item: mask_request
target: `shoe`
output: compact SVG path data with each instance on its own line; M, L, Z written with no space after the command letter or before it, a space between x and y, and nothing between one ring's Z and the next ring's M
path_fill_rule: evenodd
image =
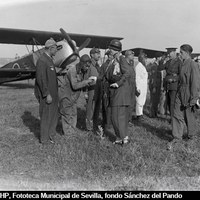
M87 131L92 131L93 129L93 121L91 120L86 119L86 127Z
M62 130L60 134L61 136L65 135L64 131Z
M53 141L52 137L49 137L50 143L55 144L54 139Z
M115 144L123 145L123 140L119 139L116 140L112 143Z
M101 138L104 133L104 131L101 125L99 125L95 128L94 129L94 133L99 136L100 136Z
M127 144L131 141L129 141L129 137L127 135L123 140L123 144Z

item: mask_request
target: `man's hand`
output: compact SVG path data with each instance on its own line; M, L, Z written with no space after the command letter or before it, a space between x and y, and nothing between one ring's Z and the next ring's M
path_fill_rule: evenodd
M50 94L48 94L46 98L46 102L47 104L51 104L52 102L52 98Z
M119 87L117 83L114 83L109 86L113 88L118 88Z
M168 82L171 83L173 82L173 79L168 79Z
M86 101L87 99L88 101L89 96L88 98L88 93L85 93L84 97Z
M135 94L137 98L140 94L142 92L138 89L136 89Z
M197 107L200 108L200 99L198 99L196 103Z
M95 76L91 76L87 79L90 79L96 82L97 81L97 77Z
M88 85L90 85L88 84L93 82L93 80L92 79L88 79L84 81L86 82L85 83Z

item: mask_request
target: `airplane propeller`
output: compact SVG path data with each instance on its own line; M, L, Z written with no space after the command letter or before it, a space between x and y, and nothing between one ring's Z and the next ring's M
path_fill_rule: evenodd
M88 46L91 40L90 38L87 38L81 45L78 49L78 53L79 52L84 48Z
M74 43L70 37L66 32L64 29L60 28L60 32L63 34L64 38L65 38L72 49L74 54L77 54L79 57L79 52L84 48L88 46L91 40L92 39L88 38L82 43L78 49L77 48Z
M60 28L60 32L62 33L64 37L67 41L70 46L75 53L76 49L76 48L72 40L68 34L66 33L64 29Z
M72 48L73 52L73 53L64 60L60 66L61 69L59 73L62 73L63 69L65 69L66 65L70 64L71 63L76 60L76 56L80 57L79 52L83 49L88 46L91 40L92 39L88 38L81 44L79 48L77 48L73 41L70 37L69 35L64 29L60 28L60 31L64 37L67 41L70 47Z

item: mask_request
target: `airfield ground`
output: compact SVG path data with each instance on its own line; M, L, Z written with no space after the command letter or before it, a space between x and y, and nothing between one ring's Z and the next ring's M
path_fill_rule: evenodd
M0 87L0 190L200 190L200 136L198 135L196 141L189 141L182 144L178 144L172 152L166 150L166 145L171 136L171 130L168 120L162 118L156 119L148 118L148 112L143 123L135 123L134 127L129 127L131 142L124 147L113 145L111 141L107 138L103 140L84 130L84 122L85 102L83 98L80 98L78 112L78 129L76 134L72 134L61 136L61 127L59 123L56 138L56 143L47 145L45 148L41 148L38 139L39 131L38 104L33 93L33 85L34 81L23 81L21 82L10 83ZM197 114L198 123L200 126L199 114ZM200 128L198 125L198 131L200 132Z

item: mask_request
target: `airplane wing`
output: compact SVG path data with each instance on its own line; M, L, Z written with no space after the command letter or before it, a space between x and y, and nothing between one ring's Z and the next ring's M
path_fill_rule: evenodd
M151 49L139 48L134 48L132 49L126 49L128 50L132 50L134 52L135 56L137 56L138 57L140 53L140 52L142 49L144 53L146 53L148 58L152 58L157 57L155 56L159 53L163 53L162 54L166 53L166 51L155 50ZM122 54L126 54L125 53L126 50L122 51Z
M28 79L35 78L35 74L37 72L33 69L34 70L26 69L28 70L24 69L14 69L4 68L0 68L0 84L2 83L15 81Z
M55 39L57 41L64 39L63 35L59 32L40 31L34 30L17 29L5 28L0 28L0 43L13 44L14 44L35 45L34 38L39 44L36 45L44 45L46 41L47 40L51 37ZM80 46L87 38L91 38L90 44L86 47L90 48L97 47L101 49L106 49L112 39L117 39L121 40L124 38L118 37L103 36L82 34L68 33L71 38L71 39L76 41L77 46Z
M163 51L150 49L142 48L134 48L130 49L126 49L128 50L132 50L137 58L139 55L141 50L143 50L144 53L146 53L148 58L155 58L158 53L162 53L163 54L167 53L167 51ZM192 58L196 58L196 57L200 56L200 53L192 53L191 56ZM123 56L125 54L126 50L123 50L122 52Z
M200 55L200 53L192 53L191 56L193 58L199 57Z

